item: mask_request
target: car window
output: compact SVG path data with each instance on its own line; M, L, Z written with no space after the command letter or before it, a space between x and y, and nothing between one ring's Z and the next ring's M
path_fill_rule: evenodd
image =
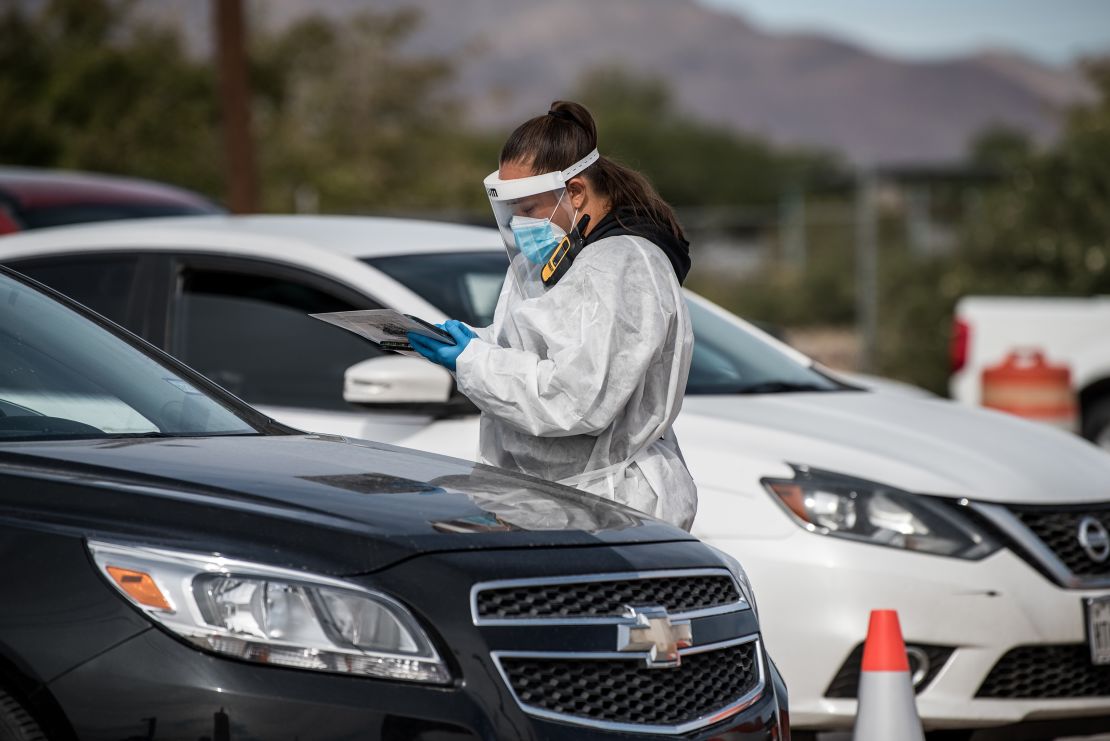
M84 316L9 275L0 273L0 402L0 440L87 437L98 438L125 435L172 435L253 434L259 432L232 408L210 396L192 382Z
M349 332L307 316L313 313L379 308L368 304L355 306L313 286L293 280L230 271L192 270L184 273L180 301L175 314L173 352L186 363L250 403L337 410L357 410L342 399L344 372L350 365L383 354L372 343Z
M128 308L134 282L138 260L135 255L114 255L81 257L73 256L7 262L9 266L90 308L117 323L134 330L129 324Z
M696 339L686 394L770 393L799 390L828 391L839 390L844 387L790 357L739 324L728 319L696 301L687 300Z
M457 319L475 327L485 327L492 323L493 314L508 265L506 254L486 251L391 256L365 259L367 263L385 273L444 312L449 317Z

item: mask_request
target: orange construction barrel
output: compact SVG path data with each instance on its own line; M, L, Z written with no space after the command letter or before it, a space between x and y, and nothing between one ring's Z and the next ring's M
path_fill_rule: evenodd
M1072 387L1069 368L1065 365L1050 365L1039 349L1014 350L998 365L984 369L982 373L982 405L1072 432L1078 432L1078 412L1076 395Z

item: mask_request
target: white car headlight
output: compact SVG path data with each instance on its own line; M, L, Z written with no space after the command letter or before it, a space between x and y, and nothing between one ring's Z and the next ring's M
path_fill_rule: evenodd
M794 479L763 479L763 484L773 496L798 523L812 532L874 544L933 554L974 560L983 558L999 549L999 544L971 519L950 503L938 498L911 493L848 476L792 464L795 471Z
M442 684L450 682L450 673L421 626L404 606L388 596L333 578L208 555L89 541L88 546L94 560L110 583L151 619L190 642L205 649L256 662L322 671Z

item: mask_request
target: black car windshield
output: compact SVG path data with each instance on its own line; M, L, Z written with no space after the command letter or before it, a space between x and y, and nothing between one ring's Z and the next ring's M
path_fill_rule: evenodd
M0 442L21 439L49 439L256 434L260 431L224 404L98 324L7 274L0 275Z
M694 300L688 300L696 342L686 394L756 394L813 391L835 391L847 388L792 357L758 336L756 332ZM365 261L390 276L450 316L477 328L490 325L508 263L506 255L493 251L409 255L371 258Z

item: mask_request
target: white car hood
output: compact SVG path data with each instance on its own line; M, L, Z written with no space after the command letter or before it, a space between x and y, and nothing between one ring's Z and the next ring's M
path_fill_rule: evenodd
M736 434L720 441L747 458L756 457L769 462L804 464L916 492L1006 503L1081 503L1110 501L1110 454L1073 435L993 411L963 406L943 399L932 400L869 392L829 392L718 396L686 396L680 429L697 423L692 417L710 417L736 425Z

